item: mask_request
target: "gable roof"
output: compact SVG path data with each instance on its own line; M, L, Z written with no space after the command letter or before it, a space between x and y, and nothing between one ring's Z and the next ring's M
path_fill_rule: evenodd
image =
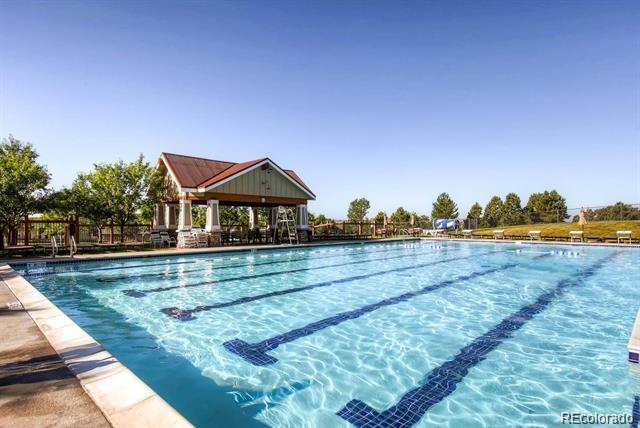
M162 152L160 157L180 188L189 189L188 191L203 191L215 185L227 181L240 174L251 170L260 165L267 163L271 164L285 176L291 180L293 184L300 188L313 199L315 199L315 195L310 189L294 171L282 169L269 158L263 158L247 162L237 163L168 153Z

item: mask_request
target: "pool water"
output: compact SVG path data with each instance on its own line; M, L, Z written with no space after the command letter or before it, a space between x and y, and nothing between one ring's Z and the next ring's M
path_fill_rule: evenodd
M321 246L57 265L17 267L28 280L196 426L346 427L351 426L559 426L561 412L631 414L640 386L628 361L626 346L640 301L640 250L634 249L424 241Z

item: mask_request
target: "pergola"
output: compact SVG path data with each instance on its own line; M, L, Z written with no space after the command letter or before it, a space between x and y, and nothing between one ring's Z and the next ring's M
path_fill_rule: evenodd
M296 226L299 242L306 242L309 228L307 217L307 202L315 199L315 195L294 171L281 168L269 158L264 158L242 163L237 163L166 153L161 153L157 167L164 175L170 196L155 207L154 228L173 230L180 232L189 231L192 227L191 209L193 204L207 204L205 232L211 234L213 246L222 245L219 205L249 206L249 228L258 227L258 208L267 209L269 221L267 226L273 229L277 227L277 211L279 206L296 207Z

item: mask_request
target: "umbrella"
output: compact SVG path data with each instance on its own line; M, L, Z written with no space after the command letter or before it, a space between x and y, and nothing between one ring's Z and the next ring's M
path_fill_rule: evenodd
M578 224L582 227L580 228L584 229L584 225L588 224L587 223L587 221L585 217L585 212L584 208L581 208L578 215L579 217Z
M412 227L415 225L415 221L416 219L414 214L411 214L410 223Z
M383 226L386 230L387 226L387 218L386 213L383 218Z

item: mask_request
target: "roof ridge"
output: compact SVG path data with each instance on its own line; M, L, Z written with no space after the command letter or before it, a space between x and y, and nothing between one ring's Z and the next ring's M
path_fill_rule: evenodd
M246 166L233 174L232 176L237 174L243 171L247 168L258 163L270 159L267 157L263 157L265 158L261 158L244 162L241 162L233 164L211 177L205 180L198 184L198 188L199 187L212 180L224 173L230 169L239 165L247 164Z
M229 163L233 165L238 164L238 162L220 160L218 159L213 159L196 156L177 154L178 153L165 152L161 152L161 155L168 155L182 157L188 158L197 159L208 161L218 162L225 163Z

